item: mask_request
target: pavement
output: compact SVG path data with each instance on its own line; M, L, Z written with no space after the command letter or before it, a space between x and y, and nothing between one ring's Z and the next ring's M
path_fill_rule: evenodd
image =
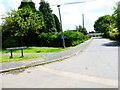
M61 52L49 53L23 53L25 54L29 54L31 55L36 54L45 55L45 56L38 58L30 59L19 61L6 62L0 63L0 68L1 66L0 70L0 73L6 72L12 70L20 69L32 66L36 66L44 64L50 62L62 59L65 59L75 55L78 54L78 53L83 51L90 43L93 39L92 37L90 40L85 41L85 42L80 44L76 46ZM9 55L4 53L3 53L2 55ZM20 53L14 53L17 55Z

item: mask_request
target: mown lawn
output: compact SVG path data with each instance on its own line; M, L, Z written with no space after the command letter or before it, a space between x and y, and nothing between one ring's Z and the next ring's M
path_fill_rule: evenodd
M25 49L24 48L24 53L34 53L47 52L60 52L70 48L70 47L65 48L61 47L29 47ZM0 53L9 53L11 51L3 49L4 50L0 51ZM21 50L13 50L13 53L21 53Z
M4 62L17 61L29 59L36 58L44 56L45 55L24 55L24 57L22 57L19 55L13 55L13 58L10 58L10 55L2 55L0 58L0 62Z

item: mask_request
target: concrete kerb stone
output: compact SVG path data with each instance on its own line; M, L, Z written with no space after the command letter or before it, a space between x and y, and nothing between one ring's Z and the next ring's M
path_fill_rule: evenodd
M39 62L34 62L30 63L27 65L19 67L12 68L1 70L0 69L0 73L9 72L7 71L16 70L23 69L36 66L42 65L48 63L57 61L62 59L66 59L76 55L83 51L92 41L93 39L92 37L91 39L83 43L86 43L82 45L84 46L78 51L70 55L69 55L59 58L54 59L49 61Z

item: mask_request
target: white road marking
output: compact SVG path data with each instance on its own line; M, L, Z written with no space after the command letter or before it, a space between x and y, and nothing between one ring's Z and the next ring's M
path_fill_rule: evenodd
M116 80L104 78L92 76L87 75L79 74L68 72L57 70L52 69L43 67L40 67L40 69L42 69L44 71L56 74L58 75L67 77L76 79L81 80L87 81L90 82L102 84L111 86L118 87L118 80Z

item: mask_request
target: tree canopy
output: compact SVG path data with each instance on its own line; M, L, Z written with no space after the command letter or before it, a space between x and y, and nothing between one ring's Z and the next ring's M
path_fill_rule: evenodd
M96 32L100 32L103 33L103 37L105 37L116 40L120 40L120 1L119 1L114 8L114 11L112 15L105 15L100 17L96 20L94 25L94 29Z
M57 32L62 32L61 22L60 24L58 17L54 14L53 14L55 22L55 26L57 30Z
M113 9L115 9L113 15L112 15L115 22L115 25L116 27L119 31L120 33L120 1L115 5L117 6Z
M40 11L43 13L44 21L46 25L46 32L57 32L55 22L54 17L52 13L52 9L51 9L49 4L50 3L44 1L40 2L39 12Z
M18 9L25 8L29 8L33 10L34 11L36 11L35 7L35 3L31 1L28 2L28 0L23 0L18 8Z
M13 12L9 13L8 17L6 17L4 18L5 22L4 27L3 25L4 30L3 28L3 33L7 31L11 34L9 35L16 36L24 36L28 34L29 32L38 33L40 32L38 31L40 28L41 30L44 24L43 17L38 14L34 12L29 8L24 8L22 9L18 9L17 11L13 10L11 11Z
M77 30L85 35L87 35L87 29L82 27L83 26L79 25L77 27L76 25L76 30Z
M111 16L109 15L105 15L100 17L95 21L94 28L94 30L97 32L104 33L104 36L107 37L109 36L109 32L113 29L114 26L113 25L114 21L113 21Z

